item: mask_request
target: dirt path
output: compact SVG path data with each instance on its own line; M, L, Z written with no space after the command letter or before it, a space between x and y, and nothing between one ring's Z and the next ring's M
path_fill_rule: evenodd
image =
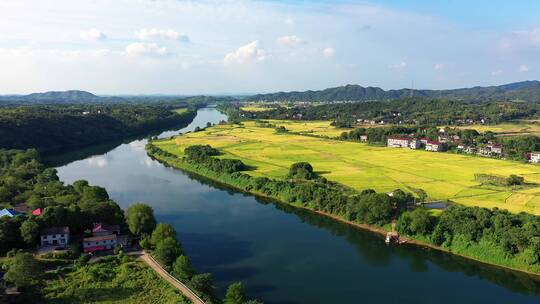
M147 253L143 251L141 251L136 254L132 253L128 255L137 255L150 267L159 275L168 282L176 288L186 297L194 304L205 304L205 302L198 296L188 287L184 284L172 276L164 269Z

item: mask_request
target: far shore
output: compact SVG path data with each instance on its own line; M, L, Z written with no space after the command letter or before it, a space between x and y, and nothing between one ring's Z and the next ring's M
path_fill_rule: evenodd
M312 209L304 206L300 206L284 202L274 197L266 195L262 193L254 191L250 191L231 185L209 176L205 175L186 166L183 166L184 162L180 159L176 158L177 161L173 164L165 159L148 153L150 157L173 168L185 171L196 176L203 177L226 187L261 198L268 199L276 203L281 204L308 211L319 215L324 216L348 225L380 235L383 237L389 232L381 227L353 222L328 213ZM498 264L485 261L469 256L454 252L446 248L414 239L413 238L400 236L400 239L406 241L403 245L411 244L417 246L436 250L462 257L466 259L503 269L523 273L528 275L534 279L540 281L540 273L537 273L522 269Z

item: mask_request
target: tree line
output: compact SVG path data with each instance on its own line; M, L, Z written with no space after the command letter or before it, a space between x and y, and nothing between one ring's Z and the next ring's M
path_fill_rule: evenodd
M331 120L342 126L354 125L358 120L365 120L396 124L437 125L461 125L484 122L495 123L517 119L534 117L540 111L540 103L534 101L529 103L505 101L489 101L476 103L454 100L413 97L387 101L376 101L345 103L337 103L317 105L300 105L287 107L281 106L266 111L256 112L243 111L240 104L233 104L221 105L220 109L226 112L230 119L291 119L314 120Z
M185 158L179 161L177 157L149 143L146 148L150 155L173 166L186 169L245 191L276 199L289 204L308 208L315 211L321 211L354 223L367 224L381 227L390 223L393 218L398 218L397 226L400 233L417 238L424 242L447 248L453 251L485 261L540 273L540 217L529 214L512 214L505 210L458 206L453 206L443 211L438 218L422 207L413 207L412 202L426 198L425 191L415 188L410 192L397 189L389 194L376 192L370 189L357 191L342 187L334 183L313 179L313 169L310 164L304 163L292 164L288 175L280 179L272 179L265 177L253 177L241 171L229 172L216 170L206 162L199 162L195 159Z
M22 105L0 107L0 148L13 149L23 149L34 148L40 151L54 151L113 141L158 130L186 125L194 119L197 110L193 107L181 114L172 111L175 106L171 105L137 104L78 104L76 105L50 105L28 106Z

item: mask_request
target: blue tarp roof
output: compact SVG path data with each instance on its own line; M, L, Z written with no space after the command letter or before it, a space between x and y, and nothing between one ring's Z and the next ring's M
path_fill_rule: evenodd
M21 213L17 211L12 209L3 209L1 210L0 211L0 217L7 216L12 217Z

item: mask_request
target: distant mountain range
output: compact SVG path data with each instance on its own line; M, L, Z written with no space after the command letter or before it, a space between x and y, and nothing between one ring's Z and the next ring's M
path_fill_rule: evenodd
M34 93L26 95L4 95L0 96L0 103L15 103L38 104L68 104L100 102L120 102L125 100L120 97L103 97L95 95L89 92L77 90L69 90L67 91L52 91L41 93Z
M413 90L409 89L389 90L384 90L378 87L363 87L359 85L348 85L316 91L290 92L280 92L274 93L253 95L245 99L252 101L321 101L325 102L332 101L377 101L390 100L413 96L419 97L443 98L470 101L522 100L536 102L540 102L540 80L518 82L496 86L478 87L443 90Z

